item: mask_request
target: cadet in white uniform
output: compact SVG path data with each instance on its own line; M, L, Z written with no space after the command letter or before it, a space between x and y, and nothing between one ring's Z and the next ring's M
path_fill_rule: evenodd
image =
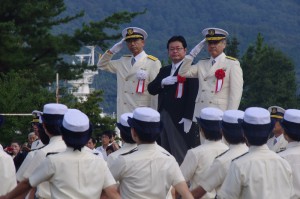
M269 135L272 129L272 126L270 118L270 114L266 109L255 107L246 108L243 121L241 123L245 137L249 145L249 152L237 158L231 163L229 171L221 187L221 189L218 193L218 198L224 199L235 198L247 199L262 198L290 198L293 194L292 170L288 162L269 149L266 144Z
M223 111L217 108L209 107L201 110L200 117L201 118L197 118L200 128L200 132L205 139L204 143L197 147L189 150L186 155L183 162L180 167L186 181L190 183L190 190L195 189L199 184L199 180L200 176L205 174L209 168L216 157L224 152L228 150L228 146L222 142L222 137L220 125L221 121L222 121ZM214 190L213 192L209 192L202 198L214 198L216 194Z
M10 199L18 196L18 191L22 190L26 190L36 186L41 183L47 181L50 183L51 193L51 198L56 199L72 199L76 198L81 199L85 199L90 198L99 199L103 189L108 196L109 197L115 199L120 199L115 182L104 160L84 149L84 147L91 135L92 129L88 117L80 111L76 109L69 109L65 115L62 125L62 135L65 142L68 147L66 151L60 153L48 155L45 160L44 160L30 177L30 178L20 183L20 189L12 193L7 194L6 198Z
M11 156L6 153L3 149L0 149L0 180L1 184L0 189L0 195L3 195L9 192L15 188L17 184L16 177L16 172L13 160Z
M274 123L274 127L271 134L272 134L272 136L267 142L268 147L273 151L275 152L279 152L285 150L288 143L286 139L284 137L284 131L280 123L283 118L283 117L285 110L282 108L278 106L272 106L267 109L269 110L272 123Z
M222 132L224 138L229 145L229 150L228 150L216 157L211 166L205 174L200 176L199 181L200 186L191 192L195 198L201 198L206 192L210 192L216 189L217 193L220 188L228 172L230 165L231 161L235 158L247 152L248 148L245 142L245 138L244 138L241 126L238 122L238 119L243 119L244 112L239 110L228 110L224 112L221 124Z
M145 41L148 35L143 29L135 27L127 27L122 32L123 39L112 47L110 50L106 51L99 61L97 65L99 69L108 71L117 75L117 118L118 120L123 113L131 112L138 107L152 107L153 109L157 109L157 96L153 96L148 93L147 86L157 75L161 67L160 61L155 57L146 54L144 50ZM125 55L117 60L111 60L114 54L120 51L125 40L128 48L133 55Z
M61 134L60 127L64 115L68 110L67 106L62 104L50 103L45 105L44 104L42 118L43 126L47 135L49 136L50 140L48 145L36 151L30 162L25 169L23 175L19 179L25 181L35 172L35 170L46 157L47 153L57 152L61 152L66 150L66 146L62 139ZM51 196L48 182L44 182L46 183L41 184L37 187L36 198L51 199Z
M202 31L202 35L206 38L197 45L192 50L189 55L186 56L182 65L179 71L179 75L190 78L199 78L199 89L196 101L194 116L199 116L202 108L209 107L215 107L224 111L227 110L236 110L239 106L243 89L243 74L238 60L234 58L227 56L223 52L226 46L226 37L229 35L227 31L217 28L207 28ZM193 60L205 45L205 40L208 46L207 49L211 56L209 59L200 60L196 65L192 65Z
M132 151L133 150L137 150L137 145L131 136L131 129L127 121L128 119L128 117L132 117L134 115L131 113L125 113L123 114L122 114L118 123L117 122L117 127L118 127L120 131L120 135L123 143L122 147L116 151L110 154L107 159L107 164L109 168L111 168L110 167L118 157L118 156Z
M137 143L137 150L133 150L126 154L120 155L114 164L110 168L111 171L116 180L120 182L120 187L119 185L120 193L122 198L136 198L143 199L166 198L166 197L172 185L178 193L185 199L192 198L192 196L183 177L179 167L174 157L166 153L163 153L157 146L155 141L159 136L162 129L162 124L160 120L160 114L154 109L146 107L135 108L133 113L133 117L128 119L128 124L130 125L132 137Z
M292 169L293 175L293 182L295 194L292 198L295 199L299 199L300 197L300 172L299 168L300 164L300 110L293 109L289 109L285 111L284 117L282 123L281 123L284 129L284 135L286 139L287 141L288 139L288 144L285 151L278 153L283 158L288 161Z

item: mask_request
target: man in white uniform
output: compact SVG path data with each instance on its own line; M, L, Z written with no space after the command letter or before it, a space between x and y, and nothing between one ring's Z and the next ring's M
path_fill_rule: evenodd
M231 163L229 171L218 193L218 198L224 199L235 198L247 199L262 198L291 198L293 193L292 171L288 162L269 149L266 143L273 126L271 125L270 114L265 108L251 107L245 110L244 118L241 123L243 130L249 146L249 152L237 158Z
M156 77L161 67L160 61L155 56L147 55L144 49L145 41L148 35L143 29L135 27L127 27L122 32L123 39L114 45L110 50L106 51L100 59L97 65L99 69L108 71L117 75L117 118L118 120L123 113L131 112L138 107L150 107L157 110L157 96L150 95L147 89L148 84ZM114 55L121 50L124 41L125 41L129 50L132 54L123 56L117 60L111 60Z
M166 197L172 185L175 189L184 199L193 198L183 177L177 162L174 157L161 151L155 142L162 130L162 124L160 120L160 114L154 109L146 107L141 107L134 110L132 118L128 118L128 123L131 128L131 134L133 139L137 144L137 150L133 150L126 154L120 155L116 161L115 164L111 165L110 169L116 181L121 182L119 187L122 198L136 198L143 199L166 198Z
M200 128L200 132L205 139L204 143L197 147L189 150L186 155L183 162L180 167L186 181L190 183L190 190L195 189L199 184L199 180L200 176L204 175L207 171L216 157L224 152L228 150L228 146L222 142L222 137L220 124L222 120L223 115L223 111L217 108L209 107L201 110L200 117L197 117ZM212 191L203 196L203 198L214 198L216 194L215 191Z
M215 107L224 111L227 110L236 110L239 106L243 89L243 74L238 60L234 58L225 55L224 50L226 46L226 38L228 35L227 31L217 28L207 28L202 31L202 35L206 38L193 48L189 55L186 56L182 65L179 71L179 75L190 78L194 78L198 77L199 83L199 88L198 95L196 99L195 111L194 116L199 116L202 108L209 107ZM211 56L207 59L201 60L196 64L192 65L193 60L207 42L207 49Z
M288 144L285 151L278 153L278 155L282 157L289 162L290 165L292 169L293 175L293 182L295 194L292 198L294 199L299 198L300 198L300 172L299 168L300 164L300 110L293 109L289 109L285 111L284 117L282 123L282 125L285 131L284 132L284 136L285 138L288 142Z
M248 148L245 142L245 138L244 138L241 126L238 122L238 119L243 119L244 112L239 110L226 110L223 116L221 125L222 131L223 136L225 140L229 145L229 150L228 150L216 157L211 166L205 174L200 176L199 181L200 186L192 191L194 198L201 198L206 192L210 192L214 190L214 189L218 192L227 174L232 160L248 151Z
M283 117L285 110L282 108L278 106L272 106L267 109L269 110L272 123L274 123L274 127L271 134L272 136L267 142L268 147L273 151L275 152L279 152L285 150L288 143L286 139L284 137L284 130L280 123L283 118Z
M36 169L46 157L48 153L53 153L61 152L66 150L66 146L62 138L61 133L60 127L63 119L64 114L68 111L68 107L62 104L51 103L44 105L43 109L42 120L43 126L47 135L50 139L49 144L42 148L38 150L36 150L29 164L27 164L25 170L24 168L23 176L18 175L18 181L26 181L34 173ZM44 182L37 187L36 197L44 199L51 199L51 196L48 182Z

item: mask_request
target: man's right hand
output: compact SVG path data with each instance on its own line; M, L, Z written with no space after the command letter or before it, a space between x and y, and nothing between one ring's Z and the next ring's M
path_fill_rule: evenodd
M197 55L202 49L205 45L206 39L204 39L192 49L189 54L190 54L194 59Z
M110 50L111 53L116 54L117 53L122 49L123 45L122 46L124 39L123 37L123 39L114 45Z
M161 86L168 85L172 85L176 83L177 81L177 76L169 76L165 78L164 78L161 83L163 85Z

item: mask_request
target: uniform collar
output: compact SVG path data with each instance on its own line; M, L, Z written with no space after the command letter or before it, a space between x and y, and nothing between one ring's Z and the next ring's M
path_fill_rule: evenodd
M152 143L150 144L139 144L137 147L139 152L140 151L151 150L155 150L156 148L156 143Z
M134 58L136 62L137 62L142 59L148 56L147 55L144 50L143 52L142 50L142 52L135 56Z
M58 136L52 136L50 139L49 143L50 143L62 140L62 136L60 135L56 135Z
M289 142L286 147L286 149L300 146L300 142L294 141L290 142Z
M211 60L215 60L217 62L221 59L227 56L225 54L223 51L220 55L215 58L211 57L210 59L210 63L213 61Z
M249 148L249 152L252 152L260 150L270 150L268 146L265 144L261 146L250 146Z

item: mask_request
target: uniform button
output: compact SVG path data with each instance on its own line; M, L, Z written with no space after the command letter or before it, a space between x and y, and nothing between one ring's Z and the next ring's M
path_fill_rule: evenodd
M135 93L130 93L133 95Z
M135 81L132 82L135 83Z
M128 103L123 103L126 105Z
M127 93L127 91L124 91L124 93Z
M204 80L205 81L207 81L206 77Z
M214 91L211 91L211 93L214 93Z
M203 99L201 102L202 103L204 103Z
M211 104L213 102L210 101L209 103Z
M202 92L205 92L205 90L202 90Z

